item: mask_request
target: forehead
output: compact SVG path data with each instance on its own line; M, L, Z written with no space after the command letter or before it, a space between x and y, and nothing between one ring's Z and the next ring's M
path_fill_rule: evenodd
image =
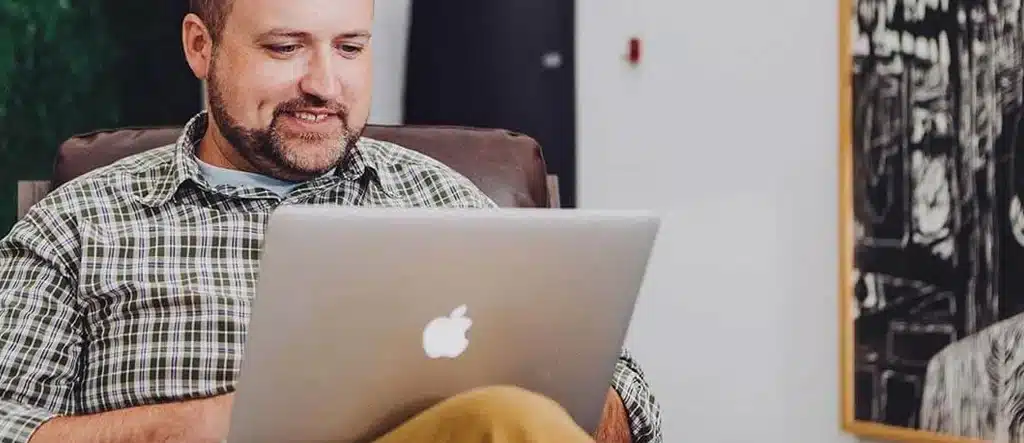
M282 28L314 34L332 34L357 30L368 30L372 27L374 0L234 0L232 9L227 21L227 26L239 32L248 33L258 33L273 29Z

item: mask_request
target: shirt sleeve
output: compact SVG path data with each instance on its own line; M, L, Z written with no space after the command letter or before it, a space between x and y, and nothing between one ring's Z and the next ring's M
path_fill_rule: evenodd
M59 216L51 215L44 210L34 209L14 227L8 236L0 240L0 443L26 443L36 429L52 417L71 412L81 334L78 329L78 313L75 303L74 277L69 264L70 254L60 252L76 242L76 237Z
M641 367L635 359L627 349L623 349L620 357L616 365L612 382L612 386L622 399L628 416L633 443L662 443L661 414L660 405L652 393Z

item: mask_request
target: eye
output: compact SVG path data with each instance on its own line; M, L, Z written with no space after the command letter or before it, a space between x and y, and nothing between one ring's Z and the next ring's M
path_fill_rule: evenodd
M360 45L348 43L344 43L339 45L338 47L341 52L346 55L353 55L351 56L357 55L363 51L363 47Z
M296 44L283 44L279 45L266 45L265 48L272 52L282 55L287 55L292 53L298 50L300 46Z

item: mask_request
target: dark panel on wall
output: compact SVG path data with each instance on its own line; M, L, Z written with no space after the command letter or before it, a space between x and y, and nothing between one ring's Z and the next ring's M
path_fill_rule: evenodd
M120 47L120 57L116 73L119 86L119 100L122 110L122 125L131 126L166 125L182 125L201 108L201 85L189 68L184 57L181 39L181 26L183 17L188 13L188 0L163 1L104 0L109 17L113 18L110 23L110 31Z
M542 143L550 172L559 174L562 206L575 206L575 137L574 2L559 0L532 0L498 1L463 0L427 1L413 1L405 97L405 122L411 124L449 124L503 128L526 133Z

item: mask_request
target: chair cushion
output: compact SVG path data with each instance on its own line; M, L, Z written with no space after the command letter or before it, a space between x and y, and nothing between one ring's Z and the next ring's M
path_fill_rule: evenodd
M539 144L531 137L500 129L483 129L449 126L401 126L369 125L364 132L365 136L398 144L429 156L449 166L469 179L501 207L548 207L547 171ZM175 142L183 129L179 127L155 127L151 128L125 128L98 131L71 137L59 147L54 167L53 188L57 187L91 170L111 164L125 157Z

